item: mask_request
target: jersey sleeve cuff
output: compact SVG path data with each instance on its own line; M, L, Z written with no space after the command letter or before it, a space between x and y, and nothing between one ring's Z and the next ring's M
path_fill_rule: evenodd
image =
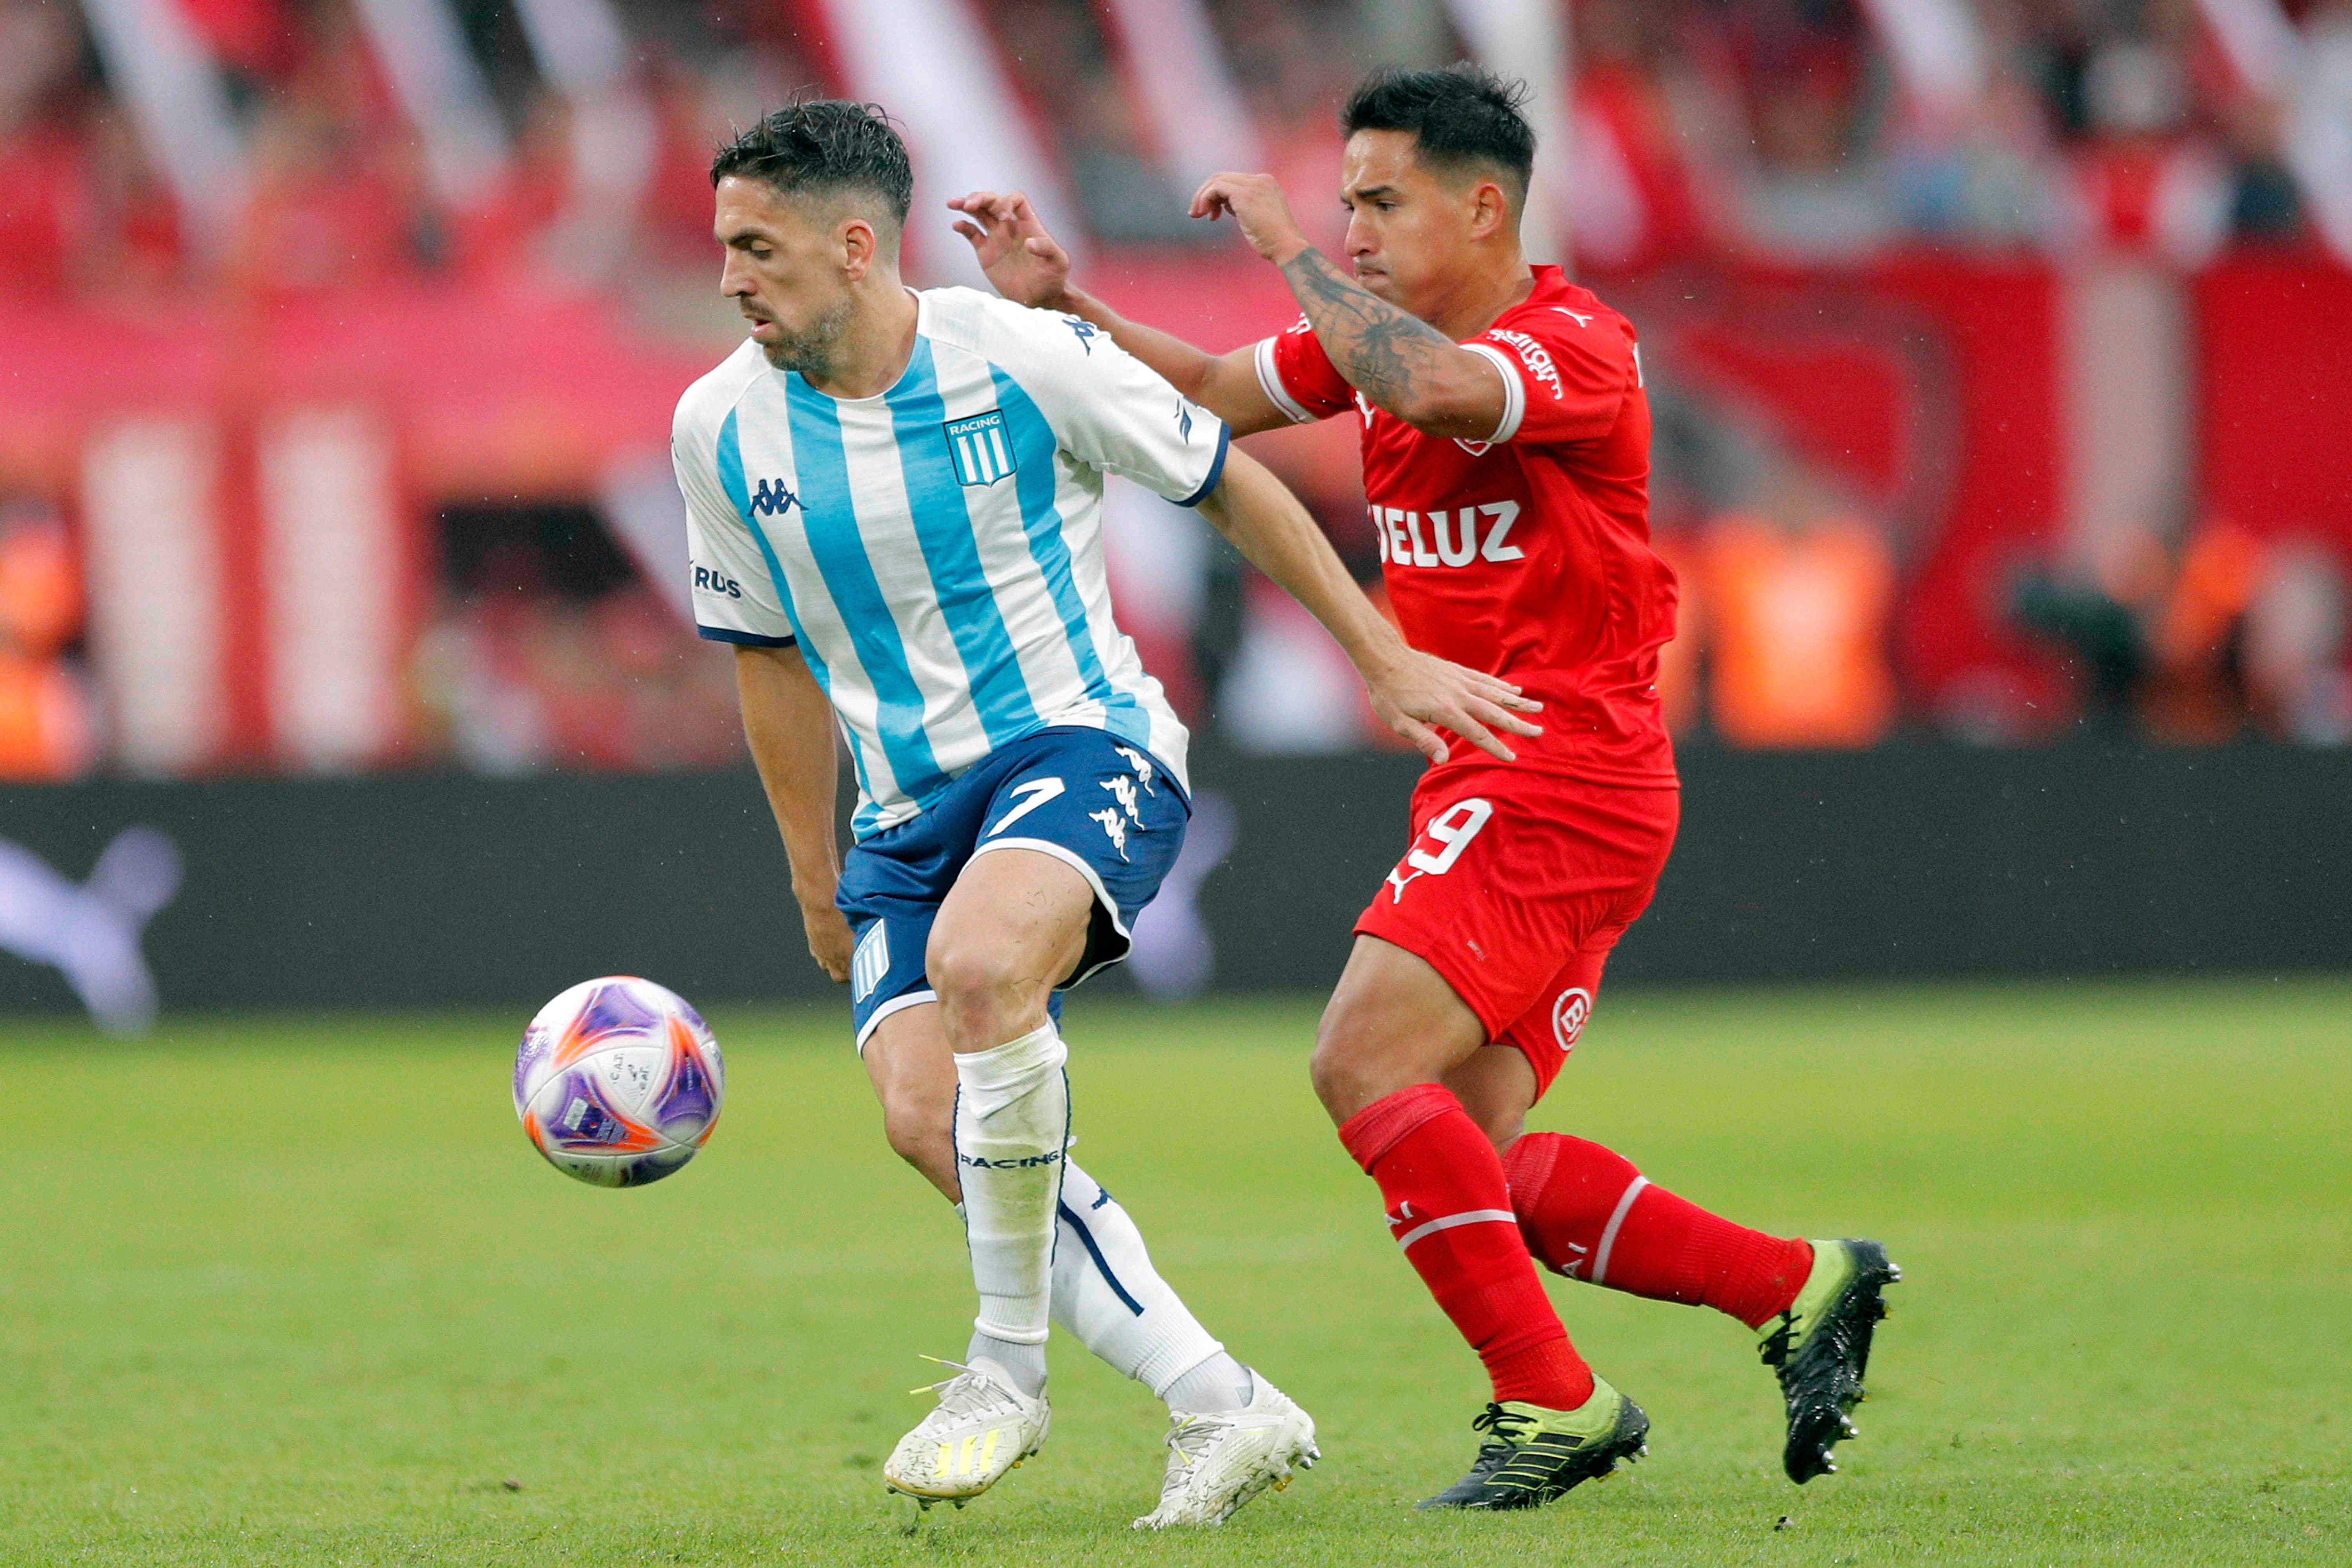
M1489 343L1475 342L1462 345L1467 350L1489 360L1501 373L1505 393L1504 409L1495 432L1486 439L1494 444L1508 443L1517 433L1525 415L1525 383L1518 368L1502 350Z
M1189 508L1198 506L1219 484L1226 459L1231 437L1230 426L1221 421L1216 450L1207 475L1200 487L1188 496L1177 500L1176 504Z
M1254 352L1254 364L1259 385L1270 401L1293 423L1303 424L1315 422L1315 416L1291 395L1283 382L1275 356L1276 339L1270 337L1258 342Z
M789 635L780 637L732 628L717 627L698 624L697 631L701 638L744 647L776 648L796 646L796 637Z

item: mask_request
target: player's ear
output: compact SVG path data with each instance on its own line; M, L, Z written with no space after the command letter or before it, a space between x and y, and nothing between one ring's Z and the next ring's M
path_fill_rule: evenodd
M878 253L878 239L872 223L864 217L852 216L845 219L836 231L836 242L843 262L845 279L854 284L863 279L873 266Z
M1507 228L1510 222L1510 205L1508 196L1499 184L1490 179L1476 182L1472 194L1471 234L1474 238L1483 240L1492 237Z

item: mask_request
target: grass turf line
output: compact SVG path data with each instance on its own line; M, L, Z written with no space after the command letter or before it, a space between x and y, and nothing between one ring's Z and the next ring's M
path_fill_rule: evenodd
M1318 1416L1327 1465L1209 1536L1133 1536L1160 1469L1160 1407L1055 1334L1055 1429L1046 1451L968 1511L925 1518L879 1490L878 1458L926 1406L904 1393L965 1342L971 1287L953 1215L890 1154L835 1012L719 1015L731 1096L713 1144L680 1176L635 1193L579 1187L538 1162L513 1124L505 1088L517 1018L178 1020L135 1046L53 1024L0 1023L21 1137L0 1228L0 1562L166 1564L486 1563L2342 1563L2352 1558L2352 1184L2344 1180L2352 984L2312 982L1612 993L1537 1121L1618 1146L1663 1185L1768 1228L1882 1237L1906 1268L1843 1473L1798 1490L1779 1477L1777 1394L1738 1326L1710 1314L1553 1282L1578 1344L1654 1419L1651 1459L1537 1515L1431 1518L1405 1507L1462 1469L1483 1381L1385 1236L1376 1194L1343 1156L1305 1087L1309 1003L1150 1009L1080 997L1069 1026L1080 1157L1136 1214L1160 1265L1213 1329Z

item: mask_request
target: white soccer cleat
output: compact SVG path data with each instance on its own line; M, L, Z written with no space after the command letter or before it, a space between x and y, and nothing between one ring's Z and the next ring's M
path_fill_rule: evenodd
M1021 1394L1003 1367L982 1357L970 1364L941 1363L958 1369L958 1376L929 1386L939 1394L939 1405L898 1443L882 1468L887 1488L923 1501L951 1500L960 1505L984 1491L1042 1447L1050 1426L1051 1408L1042 1390L1034 1399Z
M1286 1488L1296 1468L1310 1468L1319 1458L1312 1418L1266 1379L1254 1372L1251 1404L1238 1411L1205 1415L1171 1412L1168 1467L1158 1508L1132 1523L1137 1530L1218 1525L1267 1487Z

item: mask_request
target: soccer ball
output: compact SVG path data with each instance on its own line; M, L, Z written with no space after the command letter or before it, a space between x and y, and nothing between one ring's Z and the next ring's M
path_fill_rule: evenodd
M715 1036L691 1005L662 986L635 977L614 976L588 981L564 991L542 1008L525 1031L515 1066L513 1089L516 1112L534 1146L557 1170L593 1185L619 1187L649 1184L682 1168L708 1139L719 1116L723 1094L723 1061Z

